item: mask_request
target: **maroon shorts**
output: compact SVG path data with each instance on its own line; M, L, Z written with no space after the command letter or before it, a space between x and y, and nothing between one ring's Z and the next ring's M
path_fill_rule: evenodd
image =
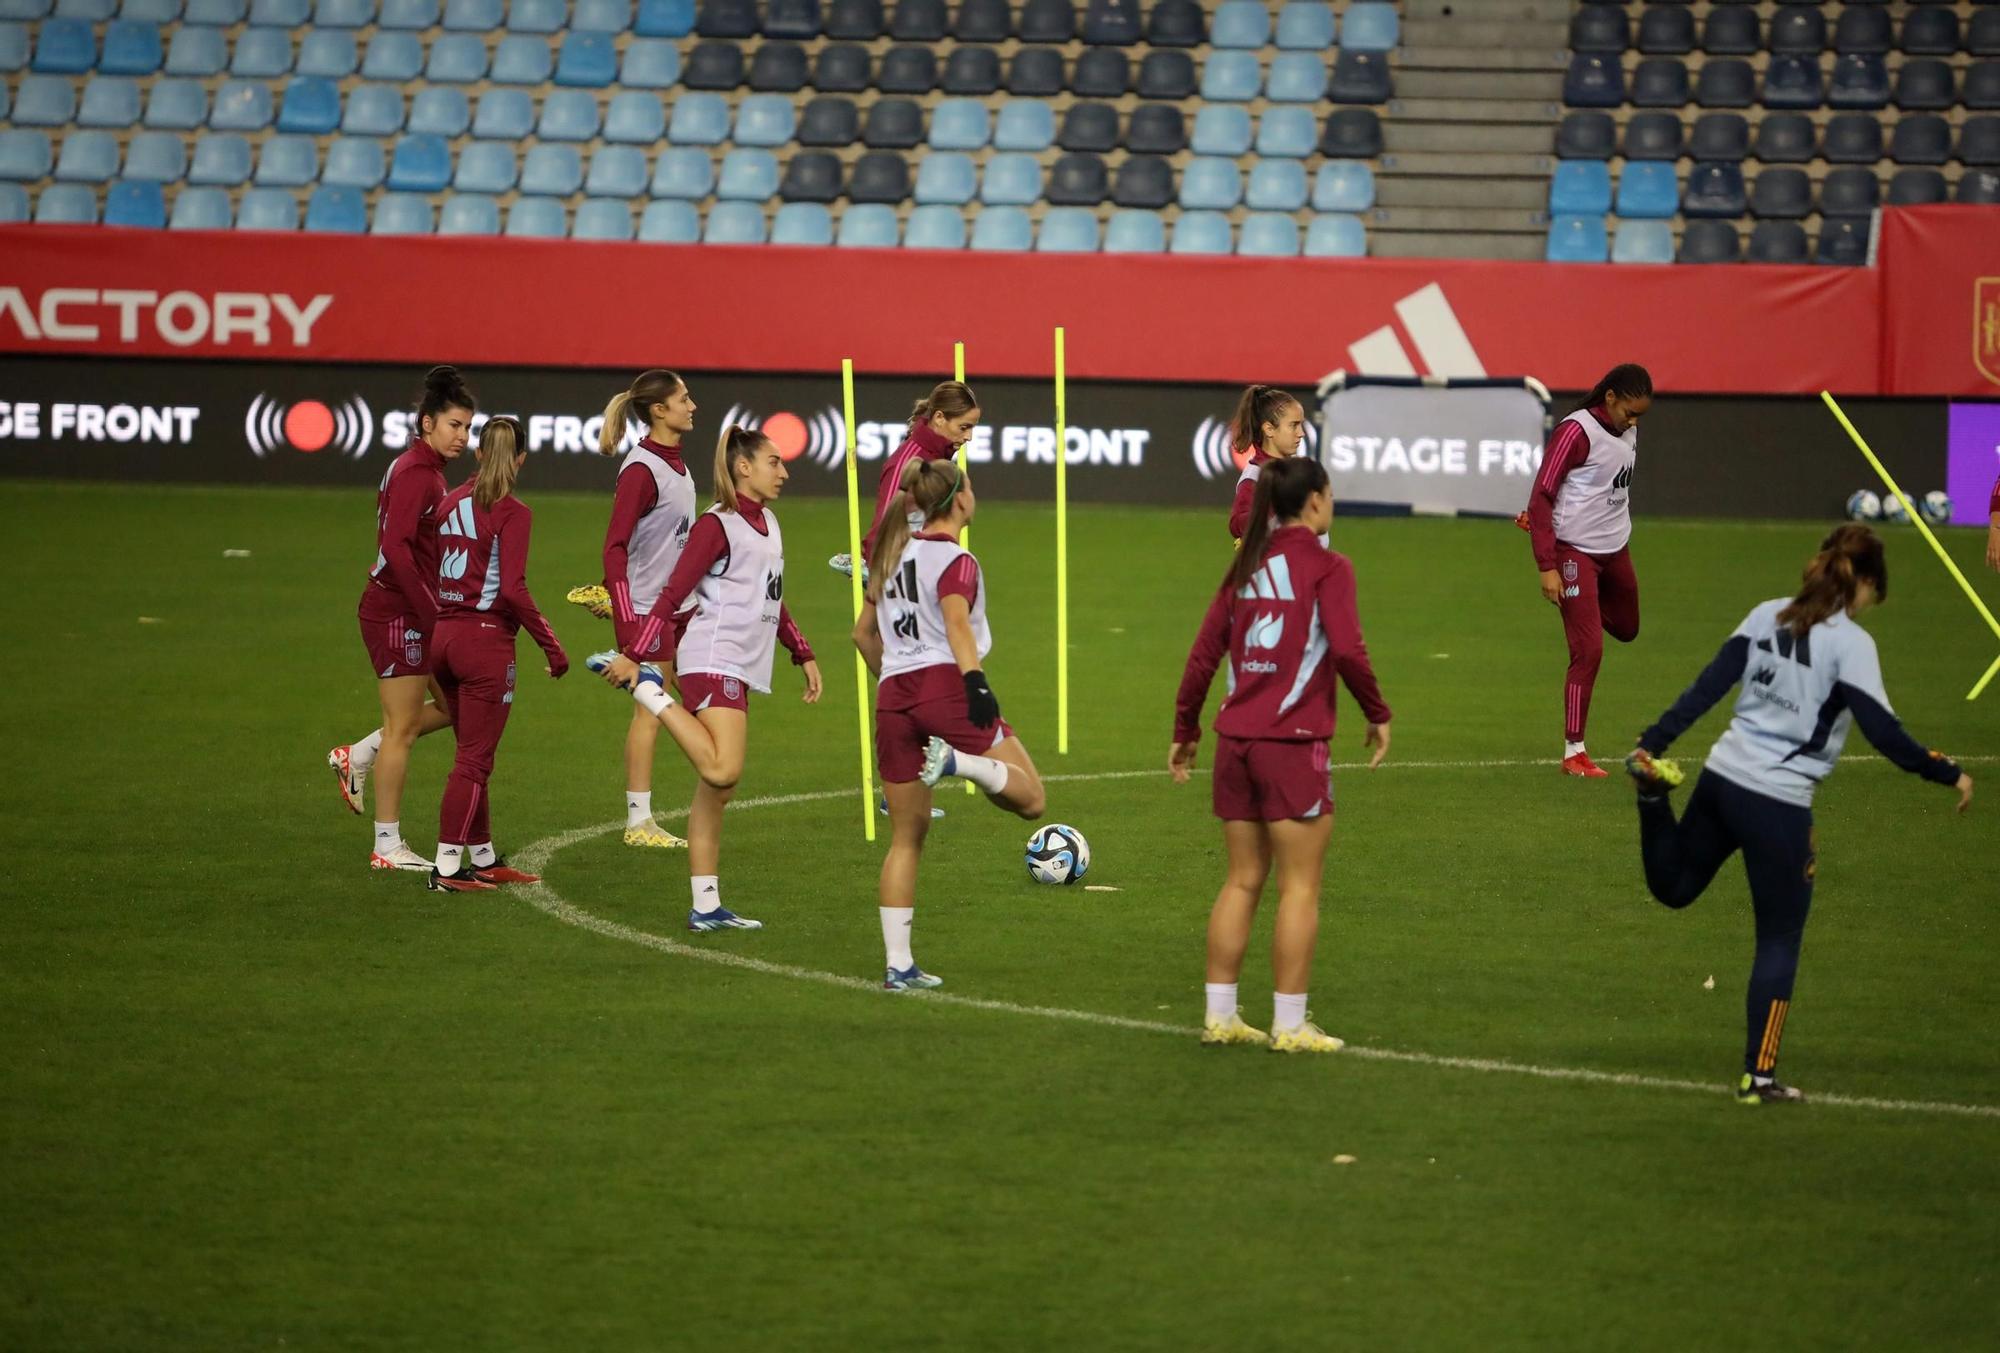
M383 616L364 608L359 618L360 628L372 670L381 678L430 675L433 671L431 634L417 627L406 615Z
M1266 739L1238 739L1219 736L1213 773L1213 811L1223 820L1276 821L1316 818L1333 810L1329 750L1326 741L1289 741Z
M876 752L883 783L904 783L919 780L929 737L938 737L958 751L984 756L1002 741L1015 734L1003 718L985 729L972 725L964 696L927 701L903 709L877 709Z
M681 702L693 713L706 709L731 709L747 713L750 689L747 683L737 677L707 673L678 673L678 681Z
M658 633L647 652L637 655L639 660L657 663L674 663L679 643L685 632L691 612L682 612ZM631 647L650 618L641 616L630 622L614 619L614 636L616 646L621 653L631 654Z

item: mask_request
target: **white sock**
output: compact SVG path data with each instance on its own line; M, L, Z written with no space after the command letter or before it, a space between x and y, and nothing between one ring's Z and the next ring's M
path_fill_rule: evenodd
M375 853L387 855L402 845L399 821L383 822L378 821L374 825Z
M911 936L914 912L914 907L880 907L879 910L888 968L903 972L915 965L911 950Z
M1225 1022L1236 1013L1238 1006L1238 985L1234 983L1205 983L1207 1016L1212 1020Z
M1005 791L1008 779L1008 765L996 759L960 752L954 749L947 756L946 774L957 776L969 781L987 793L996 794Z
M644 825L652 819L651 791L627 791L628 828Z
M378 728L362 740L350 745L350 765L356 770L365 771L372 767L382 745L382 731Z
M657 718L661 713L675 702L660 683L642 681L635 684L633 693L635 701L650 714Z
M435 866L439 874L448 876L458 873L461 867L464 849L463 845L447 845L440 842L435 860Z
M491 842L475 844L471 848L471 859L475 868L482 868L494 865L497 861L497 854Z
M1566 740L1564 746L1564 759L1585 753L1585 743L1581 741L1572 741Z
M1305 1022L1307 1014L1307 993L1294 994L1274 993L1273 1031L1296 1029Z
M691 885L693 908L696 912L707 914L721 907L718 876L714 875L691 876Z

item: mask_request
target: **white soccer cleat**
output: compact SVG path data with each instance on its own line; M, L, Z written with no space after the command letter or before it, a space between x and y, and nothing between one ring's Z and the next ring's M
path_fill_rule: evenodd
M952 748L941 739L932 736L927 744L924 760L919 779L926 787L934 787L942 779L951 773Z
M367 771L353 764L351 746L345 745L332 749L328 754L328 763L335 773L342 798L351 812L358 815L363 812L363 794Z
M829 567L834 571L846 577L852 577L854 572L854 561L852 555L844 552L832 556L829 561ZM865 561L860 569L864 587L870 575Z
M688 849L688 842L662 827L656 820L648 818L645 822L626 827L623 837L624 845L665 849Z
M428 872L434 869L433 861L420 855L405 843L399 845L386 855L380 852L371 853L370 867L374 869L387 869Z

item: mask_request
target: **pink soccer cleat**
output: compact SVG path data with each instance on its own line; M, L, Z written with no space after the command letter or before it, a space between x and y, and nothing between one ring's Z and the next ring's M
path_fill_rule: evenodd
M1608 778L1608 773L1594 763L1586 752L1579 752L1564 759L1561 763L1561 770L1565 775L1586 778Z

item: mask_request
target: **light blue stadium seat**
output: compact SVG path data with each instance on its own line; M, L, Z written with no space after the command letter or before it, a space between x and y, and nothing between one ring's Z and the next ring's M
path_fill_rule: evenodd
M242 78L265 79L289 73L293 62L291 36L288 31L268 28L249 28L239 35L235 44L229 69L231 74Z
M841 247L894 248L899 244L900 228L894 207L879 203L864 203L849 206L841 216L835 243Z
M112 184L105 196L103 224L131 228L160 229L166 226L166 209L163 191L157 181L129 180Z
M426 30L438 24L440 16L440 0L381 0L381 8L377 21L379 26L386 29Z
M1311 204L1315 212L1359 213L1374 207L1376 191L1372 169L1365 162L1336 160L1323 163L1316 174Z
M77 116L77 124L84 127L122 129L134 126L139 122L141 114L141 97L137 81L128 77L96 76L87 81Z
M58 225L93 225L97 223L97 204L95 190L82 185L57 183L44 188L36 200L34 219L35 224Z
M358 67L359 50L354 32L341 29L315 28L307 31L301 41L294 69L298 75L342 79L354 74Z
M609 34L601 32L573 32L563 38L553 80L559 85L580 88L602 88L614 82L617 75L617 56L614 41Z
M127 147L125 173L127 178L171 183L180 181L186 173L186 154L183 141L179 136L171 133L146 131L134 134Z
M453 183L455 192L479 195L499 195L512 191L518 179L518 167L513 144L496 141L475 141L468 144L459 152Z
M18 183L0 182L0 224L15 224L28 222L31 218L31 208L26 188Z
M182 0L123 0L119 12L121 19L154 24L165 24L177 21L181 17Z
M968 151L982 149L990 138L991 131L989 115L984 101L974 98L946 98L934 110L929 135L929 145L935 149L951 151Z
M1340 46L1348 50L1372 52L1391 52L1399 44L1399 21L1396 6L1391 3L1381 3L1374 0L1356 0L1345 8L1340 35Z
M372 137L342 135L333 139L328 148L321 178L325 184L371 190L381 185L386 174L386 156L382 142Z
M245 19L248 7L248 0L187 0L182 17L183 23L224 27L239 23Z
M1095 213L1087 208L1073 207L1052 207L1042 219L1035 241L1035 251L1047 253L1095 253L1099 247L1099 229Z
M489 236L498 234L500 229L500 210L496 198L479 194L455 193L445 199L440 212L437 233L441 235L462 236Z
M1054 142L1055 120L1052 106L1039 99L1008 99L1002 104L996 121L992 142L995 150L1008 151L1035 152L1047 149Z
M375 204L369 232L376 235L427 235L432 234L434 225L431 205L427 198L411 194L390 193L379 198Z
M252 188L244 193L238 205L234 228L241 230L290 231L298 229L300 204L289 190ZM357 224L354 228L357 233L361 227ZM208 189L214 193L222 190Z
M1323 0L1293 0L1280 10L1275 28L1275 42L1278 48L1322 52L1335 45L1337 27L1333 8Z
M351 135L387 137L401 130L405 113L401 88L384 85L360 85L348 92L340 130Z
M1214 104L1201 107L1197 113L1190 141L1190 147L1196 155L1235 157L1247 154L1252 142L1252 125L1248 109L1237 105Z
M52 8L52 0L0 0L0 18L9 21L36 22L48 16Z
M48 136L40 130L0 129L0 179L18 181L35 181L47 176L53 165L53 153Z
M631 241L634 236L631 209L627 202L601 198L585 201L577 210L571 228L571 237L580 240L605 241Z
M970 202L978 189L978 170L969 154L938 151L928 155L920 162L914 188L914 201L920 204L939 204L960 206Z
M651 186L651 193L653 197L698 200L706 197L713 192L715 175L713 163L707 151L696 148L669 147L661 151L656 161Z
M699 241L701 230L700 216L692 203L680 200L661 200L648 203L641 215L638 236L639 240L650 243L693 243Z
M259 149L255 181L259 186L280 187L301 187L311 184L317 179L319 166L317 144L312 137L296 135L276 135L267 139Z
M734 148L725 155L718 177L716 191L718 198L762 202L776 195L779 182L779 168L775 157L769 150L758 148Z
M520 34L508 34L494 50L494 65L486 73L494 84L546 84L556 65L548 49L548 38L534 38ZM507 227L512 233L512 217Z
M632 0L574 0L569 27L574 32L600 32L610 34L622 33L632 25Z
M1359 218L1351 214L1318 214L1309 224L1306 234L1304 253L1310 257L1365 257L1367 253L1366 231Z
M777 94L752 94L745 97L738 106L733 139L740 146L772 147L784 145L791 140L795 129L795 111L790 97Z
M664 138L666 123L664 107L658 95L644 90L627 90L614 95L606 110L603 137L607 142L652 145Z
M446 30L481 33L498 31L508 26L505 0L446 0L442 15L442 25ZM493 232L447 232L440 221L440 233L496 233L498 228L497 221Z
M1199 156L1189 161L1182 175L1179 202L1184 209L1228 211L1239 203L1242 191L1241 176L1235 161L1226 158Z
M27 65L31 46L26 25L18 22L0 22L0 73L13 73L21 70Z
M470 125L471 117L470 103L464 91L451 88L426 87L418 90L411 99L406 127L411 132L442 136L450 140L464 135Z
M1103 247L1105 253L1162 253L1166 247L1166 232L1164 219L1155 210L1135 209L1120 209L1113 214L1106 228Z
M1270 38L1270 23L1268 11L1260 0L1227 0L1215 10L1209 36L1210 43L1217 48L1257 49L1266 45Z
M970 242L970 248L981 251L1024 252L1033 246L1033 227L1027 212L1017 205L987 206L974 221Z
M1257 56L1253 52L1218 50L1211 53L1202 73L1201 98L1209 102L1247 102L1262 93L1263 77Z
M55 171L55 178L60 181L94 184L103 184L118 176L120 164L120 150L116 139L109 131L73 130L64 137Z
M192 184L236 187L249 181L252 170L252 151L248 139L238 134L213 132L202 135L196 142L187 180Z
M1228 216L1216 211L1183 211L1174 224L1169 252L1178 255L1225 255L1232 252L1232 234Z
M1616 211L1619 216L1630 218L1669 219L1678 213L1680 192L1675 163L1671 161L1640 161L1628 159L1621 174L1617 192Z
M176 194L169 221L169 229L226 230L233 227L233 210L230 197L226 190L209 187L184 187Z
M72 83L66 78L52 76L30 75L22 78L16 93L12 121L16 126L64 126L74 121L77 107L77 97Z
M538 128L539 138L550 141L580 142L592 140L597 134L599 113L595 99L588 93L578 90L555 90L543 102Z
M627 145L599 145L592 153L584 187L585 194L594 197L612 197L627 200L644 196L647 190L648 170L644 152L636 147Z
M423 67L424 53L421 41L414 33L406 31L378 31L369 42L360 70L361 77L370 80L405 84L416 79Z
M150 128L165 130L190 130L203 125L207 115L207 95L202 85L194 80L160 79L155 82L149 94L144 124Z
M349 186L323 185L313 191L308 200L304 225L308 232L355 234L365 233L367 225L366 200L363 191ZM239 215L239 229L243 223Z
M1291 51L1278 53L1273 59L1265 91L1266 98L1274 102L1294 104L1310 104L1319 101L1325 95L1328 73L1324 59L1316 53Z
M1601 263L1606 261L1608 253L1606 222L1602 215L1557 215L1550 224L1545 255L1548 262Z
M770 243L806 246L831 246L834 240L833 224L829 209L821 203L787 202L780 206L772 225Z
M480 95L472 126L472 134L475 138L520 141L532 132L534 125L534 109L530 96L523 90L490 90Z
M665 89L676 85L680 77L681 61L678 49L670 42L659 39L635 38L629 42L621 62L619 83L629 89Z
M1245 194L1246 204L1254 210L1284 212L1300 210L1305 206L1308 194L1307 175L1302 161L1273 159L1257 161L1251 168Z
M568 0L510 0L505 28L516 33L549 34L561 31L568 19Z
M966 244L966 229L963 215L954 207L938 204L915 206L906 224L903 248L961 250Z
M1259 120L1256 149L1260 156L1303 160L1316 152L1319 133L1318 122L1312 109L1295 106L1268 106Z
M682 145L717 145L727 138L730 126L730 113L728 105L721 95L709 92L692 92L681 95L672 106L668 136L669 142Z
M638 0L634 23L634 32L645 36L675 38L685 36L693 30L695 19L695 0Z
M311 0L251 0L248 17L250 25L278 27L290 30L305 25L310 17ZM243 13L239 6L237 13L240 19Z
M314 31L362 28L374 22L377 9L376 0L316 0L313 17Z
M541 197L523 197L516 199L508 211L504 233L511 237L548 238L559 239L567 236L567 222L563 204L553 198Z
M766 240L766 224L761 207L747 202L718 202L709 211L704 226L703 241L712 244L763 244Z
M538 196L567 197L579 191L582 183L582 166L580 153L575 146L564 144L536 144L527 150L522 163L520 189L523 193Z
M1604 161L1588 160L1566 160L1557 162L1552 176L1549 199L1549 212L1558 215L1601 215L1611 210L1612 190L1608 166Z
M387 178L387 188L396 192L433 193L442 191L451 180L453 170L452 157L448 143L441 137L423 134L407 134L398 140L392 152Z
M43 21L37 34L30 69L41 74L81 74L95 67L97 57L95 37L90 22L78 19L52 18ZM37 220L41 209L38 202Z
M98 73L106 75L143 76L158 73L164 60L159 26L155 23L120 20L109 24L106 29L103 50L97 65Z
M1042 190L1042 175L1040 165L1031 154L1010 152L992 155L986 164L980 191L980 201L988 206L1027 205L1039 200ZM976 221L974 230L976 238L978 228ZM1028 247L1025 241L1020 247Z
M1239 255L1263 257L1294 257L1300 253L1300 235L1295 221L1288 215L1273 213L1252 213L1244 219L1238 240L1237 251Z
M4 82L0 82L0 123L5 123L11 110L11 96Z
M339 91L332 78L315 76L296 76L286 85L276 123L279 132L313 135L329 135L339 124L342 113Z
M1645 219L1620 221L1611 248L1611 260L1616 263L1670 264L1674 262L1674 242L1671 224L1667 220Z
M175 31L170 42L164 69L167 74L176 76L203 77L219 74L227 61L228 54L226 37L222 29L182 24Z
M485 44L479 36L463 33L446 33L434 40L429 51L425 73L426 79L434 83L473 83L482 80L486 75L487 54Z

